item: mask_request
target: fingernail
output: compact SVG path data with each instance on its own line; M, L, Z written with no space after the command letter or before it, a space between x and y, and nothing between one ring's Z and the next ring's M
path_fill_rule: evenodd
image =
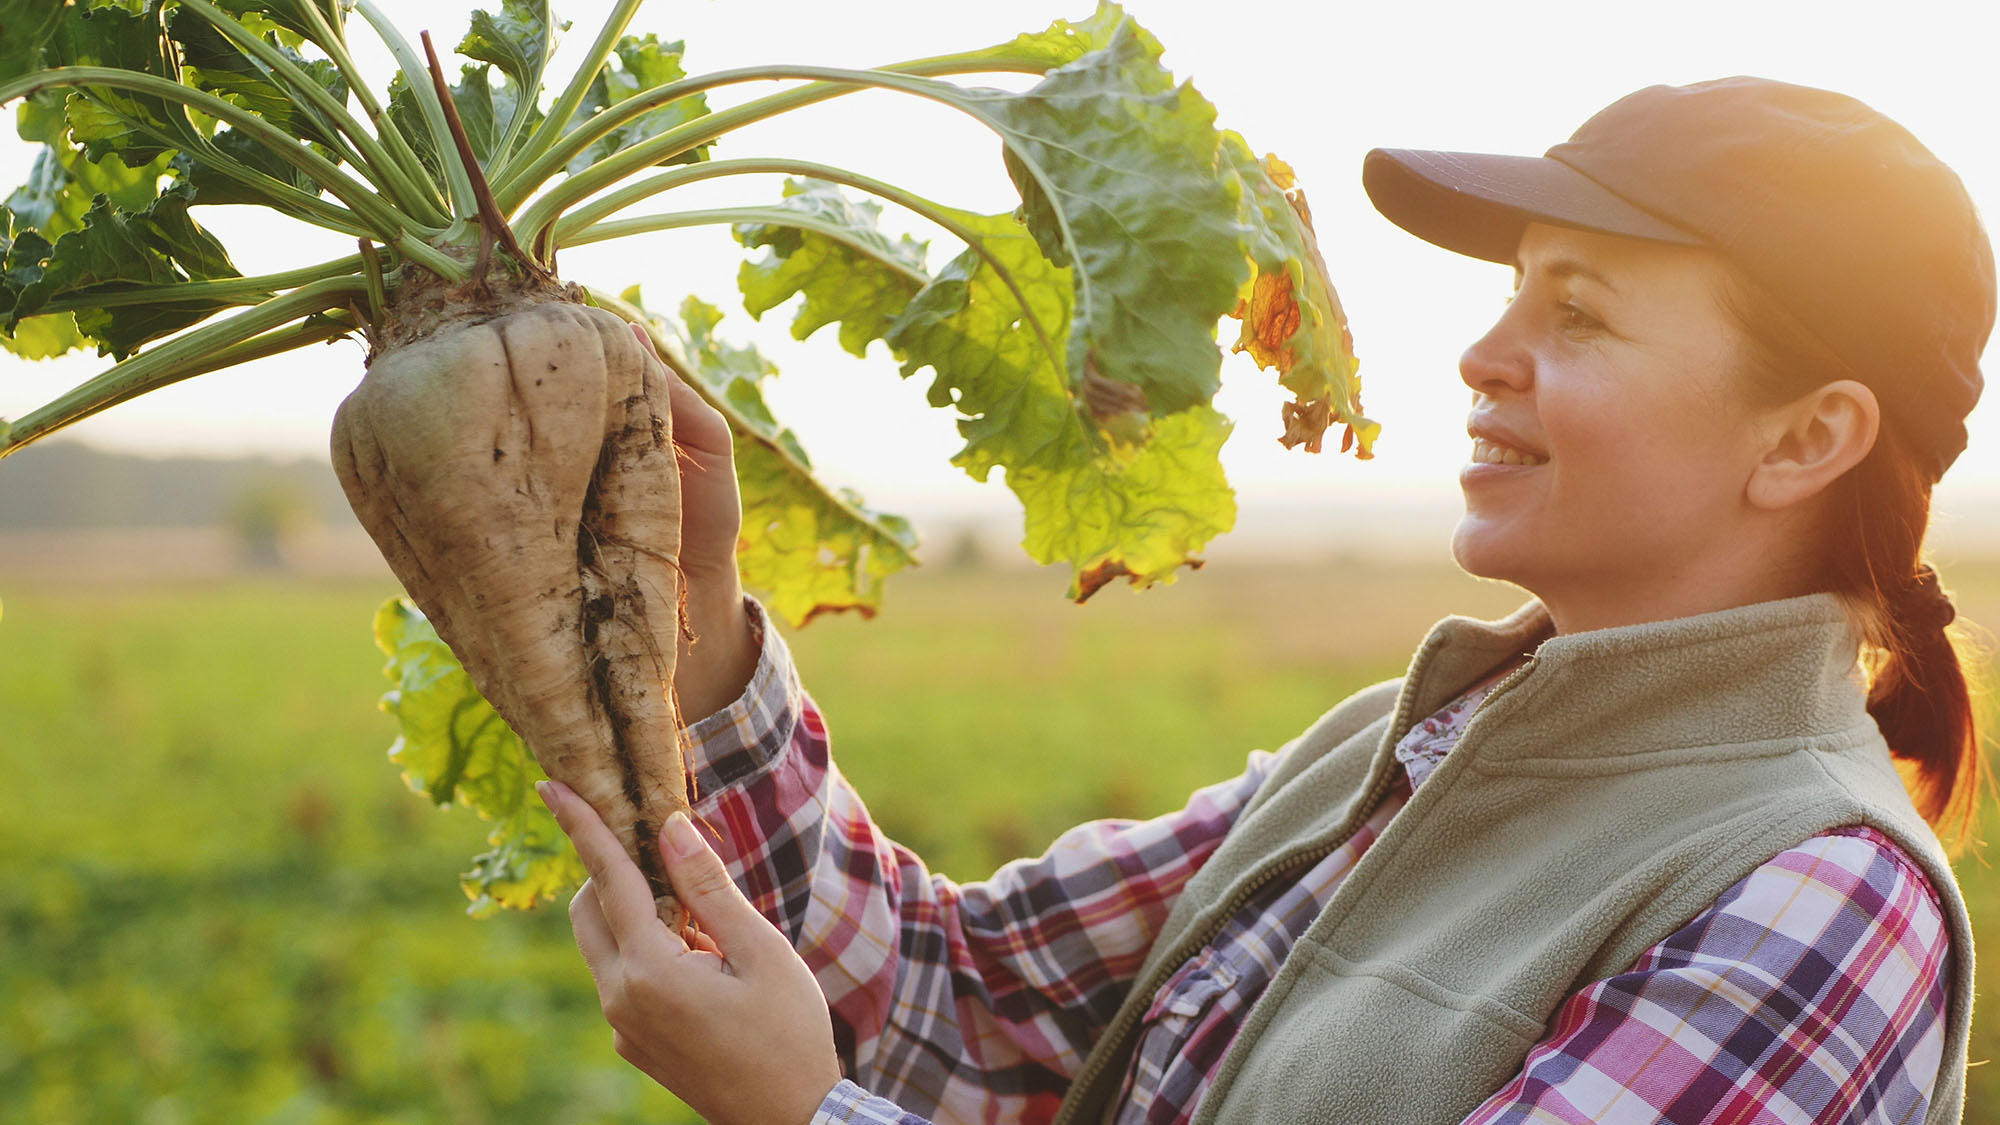
M535 783L535 788L540 798L551 812L555 812L555 797L552 783L545 780Z
M675 811L666 822L666 833L668 847L676 857L685 859L696 855L707 846L699 835L685 812Z

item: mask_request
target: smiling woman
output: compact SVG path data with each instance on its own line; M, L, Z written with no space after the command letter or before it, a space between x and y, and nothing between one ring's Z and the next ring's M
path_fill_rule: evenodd
M831 762L828 728L754 601L737 627L761 652L740 696L687 731L702 820L727 831L708 845L681 819L663 840L714 943L689 947L650 918L644 882L573 794L544 793L593 873L571 914L625 1057L728 1121L806 1121L860 1121L1389 1123L1959 1121L1973 990L1970 921L1937 831L1968 809L1979 764L1945 598L1920 556L1929 489L1962 449L1996 294L1989 239L1955 175L1904 130L1853 98L1767 80L1738 78L1632 93L1541 158L1376 149L1363 167L1369 195L1390 220L1447 249L1517 267L1517 296L1459 365L1472 399L1458 562L1535 595L1502 621L1446 618L1427 635L1404 676L1346 698L1299 737L1161 819L1088 823L979 884L946 881L884 836Z
M1520 287L1507 313L1462 355L1460 375L1476 396L1467 429L1479 445L1460 476L1467 511L1453 542L1456 559L1471 573L1513 582L1539 594L1562 632L1685 616L1791 594L1789 577L1763 564L1791 531L1766 518L1743 487L1762 451L1770 421L1753 415L1735 372L1748 354L1739 332L1713 295L1728 269L1715 252L1534 222L1524 232L1519 248Z

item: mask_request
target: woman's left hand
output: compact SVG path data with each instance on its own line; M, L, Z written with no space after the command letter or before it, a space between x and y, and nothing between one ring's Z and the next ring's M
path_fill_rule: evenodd
M786 938L746 900L684 814L675 814L660 835L661 852L675 890L702 930L693 949L659 920L646 880L593 809L560 782L537 786L591 875L569 907L575 937L597 988L618 1054L676 1095L714 1125L805 1125L841 1077L828 1009L814 976Z

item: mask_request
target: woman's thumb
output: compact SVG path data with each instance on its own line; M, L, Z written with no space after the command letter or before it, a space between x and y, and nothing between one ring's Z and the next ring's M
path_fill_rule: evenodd
M745 968L758 957L767 939L785 940L745 898L729 876L722 861L699 834L685 812L675 812L661 832L661 850L674 891L702 929L713 937L726 960Z

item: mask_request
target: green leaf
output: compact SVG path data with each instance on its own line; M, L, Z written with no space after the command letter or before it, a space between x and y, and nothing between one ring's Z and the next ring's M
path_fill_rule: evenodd
M496 66L524 90L539 91L542 73L554 43L555 26L547 0L505 0L498 16L486 10L473 11L468 31L457 47L458 52L470 58Z
M1124 441L1109 441L1071 383L1065 366L1074 300L1074 273L1048 260L1029 231L1015 216L948 212L947 217L978 239L912 294L915 243L894 243L875 228L876 209L845 202L834 187L788 184L785 207L842 230L845 238L774 223L739 227L738 239L767 251L763 259L738 271L747 309L757 312L802 294L793 330L800 336L838 322L843 343L858 355L872 338L885 339L908 377L928 368L936 372L927 396L933 406L954 408L965 444L952 461L981 481L998 466L1024 507L1027 552L1038 562L1072 564L1072 596L1086 597L1112 576L1129 576L1137 586L1168 579L1214 536L1234 525L1235 502L1214 454L1229 430L1226 420L1205 406L1142 425ZM1179 474L1165 498L1152 497L1169 469Z
M554 23L547 0L505 0L498 16L486 10L473 11L469 30L458 46L459 53L500 70L510 82L505 93L488 93L489 104L486 109L492 119L486 151L479 154L483 164L496 162L522 137L529 135L540 114L538 102L543 72L554 45L555 33L569 25ZM472 71L465 71L469 82Z
M917 536L905 519L871 510L852 490L832 488L820 481L796 435L777 421L764 401L761 383L778 369L752 347L728 345L713 333L721 312L691 296L679 308L684 327L677 331L683 357L696 378L719 398L734 433L734 457L744 512L737 559L745 586L759 594L779 617L797 627L824 613L852 610L871 616L880 606L885 578L913 564ZM625 298L637 306L636 290Z
M169 158L163 155L149 165L133 168L115 160L92 162L71 141L60 97L25 99L16 111L20 138L43 146L25 182L5 199L5 207L12 215L15 229L33 228L51 240L80 227L96 195L106 195L114 207L126 210L142 209L157 196L159 179L168 170Z
M460 664L418 609L405 598L388 600L374 615L375 642L389 658L384 673L396 686L382 697L382 708L396 719L399 733L388 754L411 789L443 808L456 804L470 808L494 825L487 839L492 849L476 857L461 881L476 917L502 907L526 908L580 885L584 875L580 862L545 807L529 797L533 783L546 777L519 737L478 693Z
M876 255L812 229L776 224L737 224L735 238L747 248L768 248L768 254L739 266L738 282L746 310L755 318L797 295L804 295L792 323L792 336L802 340L827 324L839 323L839 343L851 354L864 358L869 342L882 336L922 284L926 245L905 235L893 241L876 229L881 207L873 201L851 202L837 187L824 181L787 179L782 207L842 228ZM879 268L881 257L906 265L908 273Z
M1069 561L1075 570L1069 596L1083 601L1109 582L1121 576L1140 588L1157 581L1171 582L1180 566L1201 566L1195 552L1233 526L1238 512L1218 456L1231 429L1229 420L1209 406L1199 406L1153 421L1149 438L1130 458L1118 462L1095 454L1074 428L1034 464L1007 468L1007 483L1024 505L1026 550L1039 562Z
M460 80L452 89L452 96L469 142L482 167L490 166L496 158L498 146L505 140L505 131L518 103L519 88L508 78L495 83L491 64L463 65ZM400 73L391 77L386 116L402 134L440 192L447 191L440 156L419 103ZM543 118L540 109L530 106L525 129L530 129Z
M654 33L642 37L626 36L618 41L610 57L588 89L571 124L572 129L595 114L647 90L686 78L683 66L684 41L661 43ZM566 166L571 174L579 173L591 164L646 139L710 113L705 94L696 94L656 107L624 123L586 149ZM703 145L662 162L669 164L693 163L707 158L711 145Z
M1073 567L1072 597L1085 599L1113 577L1127 577L1137 586L1170 580L1206 543L1235 524L1235 501L1219 463L1219 450L1230 429L1227 420L1204 404L1155 420L1131 441L1108 444L1098 440L1092 414L1077 398L1064 367L1073 296L1070 272L1042 256L1033 237L1014 216L954 216L977 232L986 254L969 249L950 262L914 300L886 335L907 376L929 366L935 373L928 400L965 415L958 428L968 443L952 460L978 480L999 466L1024 509L1024 549L1039 563L1067 562ZM1033 329L1029 314L1051 334L1046 345Z
M183 80L253 112L271 124L307 141L329 146L337 132L261 64L244 53L203 16L180 7L168 19L169 33L179 49ZM345 102L349 93L346 78L330 59L309 60L271 35L273 45L304 72L307 78L339 102Z
M113 153L129 167L147 166L163 156L199 144L201 136L181 106L157 97L110 90L72 92L65 103L72 135L93 162ZM72 6L49 45L47 60L55 64L114 67L176 80L176 64L166 56L166 39L158 9L149 5L137 15L118 8Z
M1071 272L1044 258L1026 229L1013 216L958 213L954 218L977 233L985 254L969 248L947 264L909 304L885 335L908 377L929 366L936 374L927 396L932 406L952 406L964 417L957 426L968 443L952 460L976 480L985 480L992 468L1059 467L1077 451L1062 439L1065 434L1087 435L1063 363L1073 298ZM1037 322L1048 339L1035 332ZM1015 282L1008 287L1002 271Z
M0 346L13 354L29 360L41 360L65 354L89 342L78 329L73 313L63 312L32 317L21 321L11 335L0 334Z
M446 187L436 143L418 98L410 87L403 73L399 71L391 75L388 85L388 98L384 108L384 115L390 125L398 131L429 175L432 182L442 191ZM462 119L464 98L455 90L453 98L460 104ZM463 69L468 75L474 68L468 66ZM461 81L461 87L470 81L469 77ZM480 73L487 74L487 68L481 66Z
M1103 377L1140 388L1155 418L1209 402L1219 385L1220 352L1215 341L1215 323L1234 308L1248 271L1236 199L1222 167L1213 107L1188 84L1177 84L1159 64L1160 45L1128 17L1105 46L1051 72L1026 92L969 91L962 97L1005 138L1007 166L1022 194L1022 217L1050 260L1075 267L1076 300L1066 362L1070 382L1079 386L1088 360Z
M317 7L325 23L337 31L344 26L345 8L340 0L211 0L216 6L236 17L248 27L260 34L270 33L280 45L296 48L305 40L318 41L319 31L308 14L311 7Z
M9 313L5 331L12 334L24 318L33 316L50 300L60 295L71 299L132 288L240 276L220 243L186 213L195 192L186 185L175 185L140 212L117 210L106 197L99 197L87 213L82 227L64 234L51 245L31 231L16 236L9 248L0 285L0 308ZM195 300L81 309L76 314L77 329L98 343L100 351L122 359L144 342L183 328L235 303L226 301Z
M42 68L45 47L53 37L66 11L64 5L47 0L0 0L0 83L24 76Z
M319 195L320 188L307 173L275 154L269 146L232 128L221 128L204 145L199 156L184 151L172 157L171 167L178 180L188 185L202 205L249 204L284 208L256 184L245 183L219 170L216 161L230 161L244 169L261 174L308 195ZM321 155L332 159L331 153L321 149Z
M1114 3L1100 2L1091 16L1082 21L1056 20L1044 31L1022 34L1007 42L983 49L940 57L956 61L1003 60L1019 65L1040 67L1044 70L1055 69L1109 44L1124 15L1122 8Z

